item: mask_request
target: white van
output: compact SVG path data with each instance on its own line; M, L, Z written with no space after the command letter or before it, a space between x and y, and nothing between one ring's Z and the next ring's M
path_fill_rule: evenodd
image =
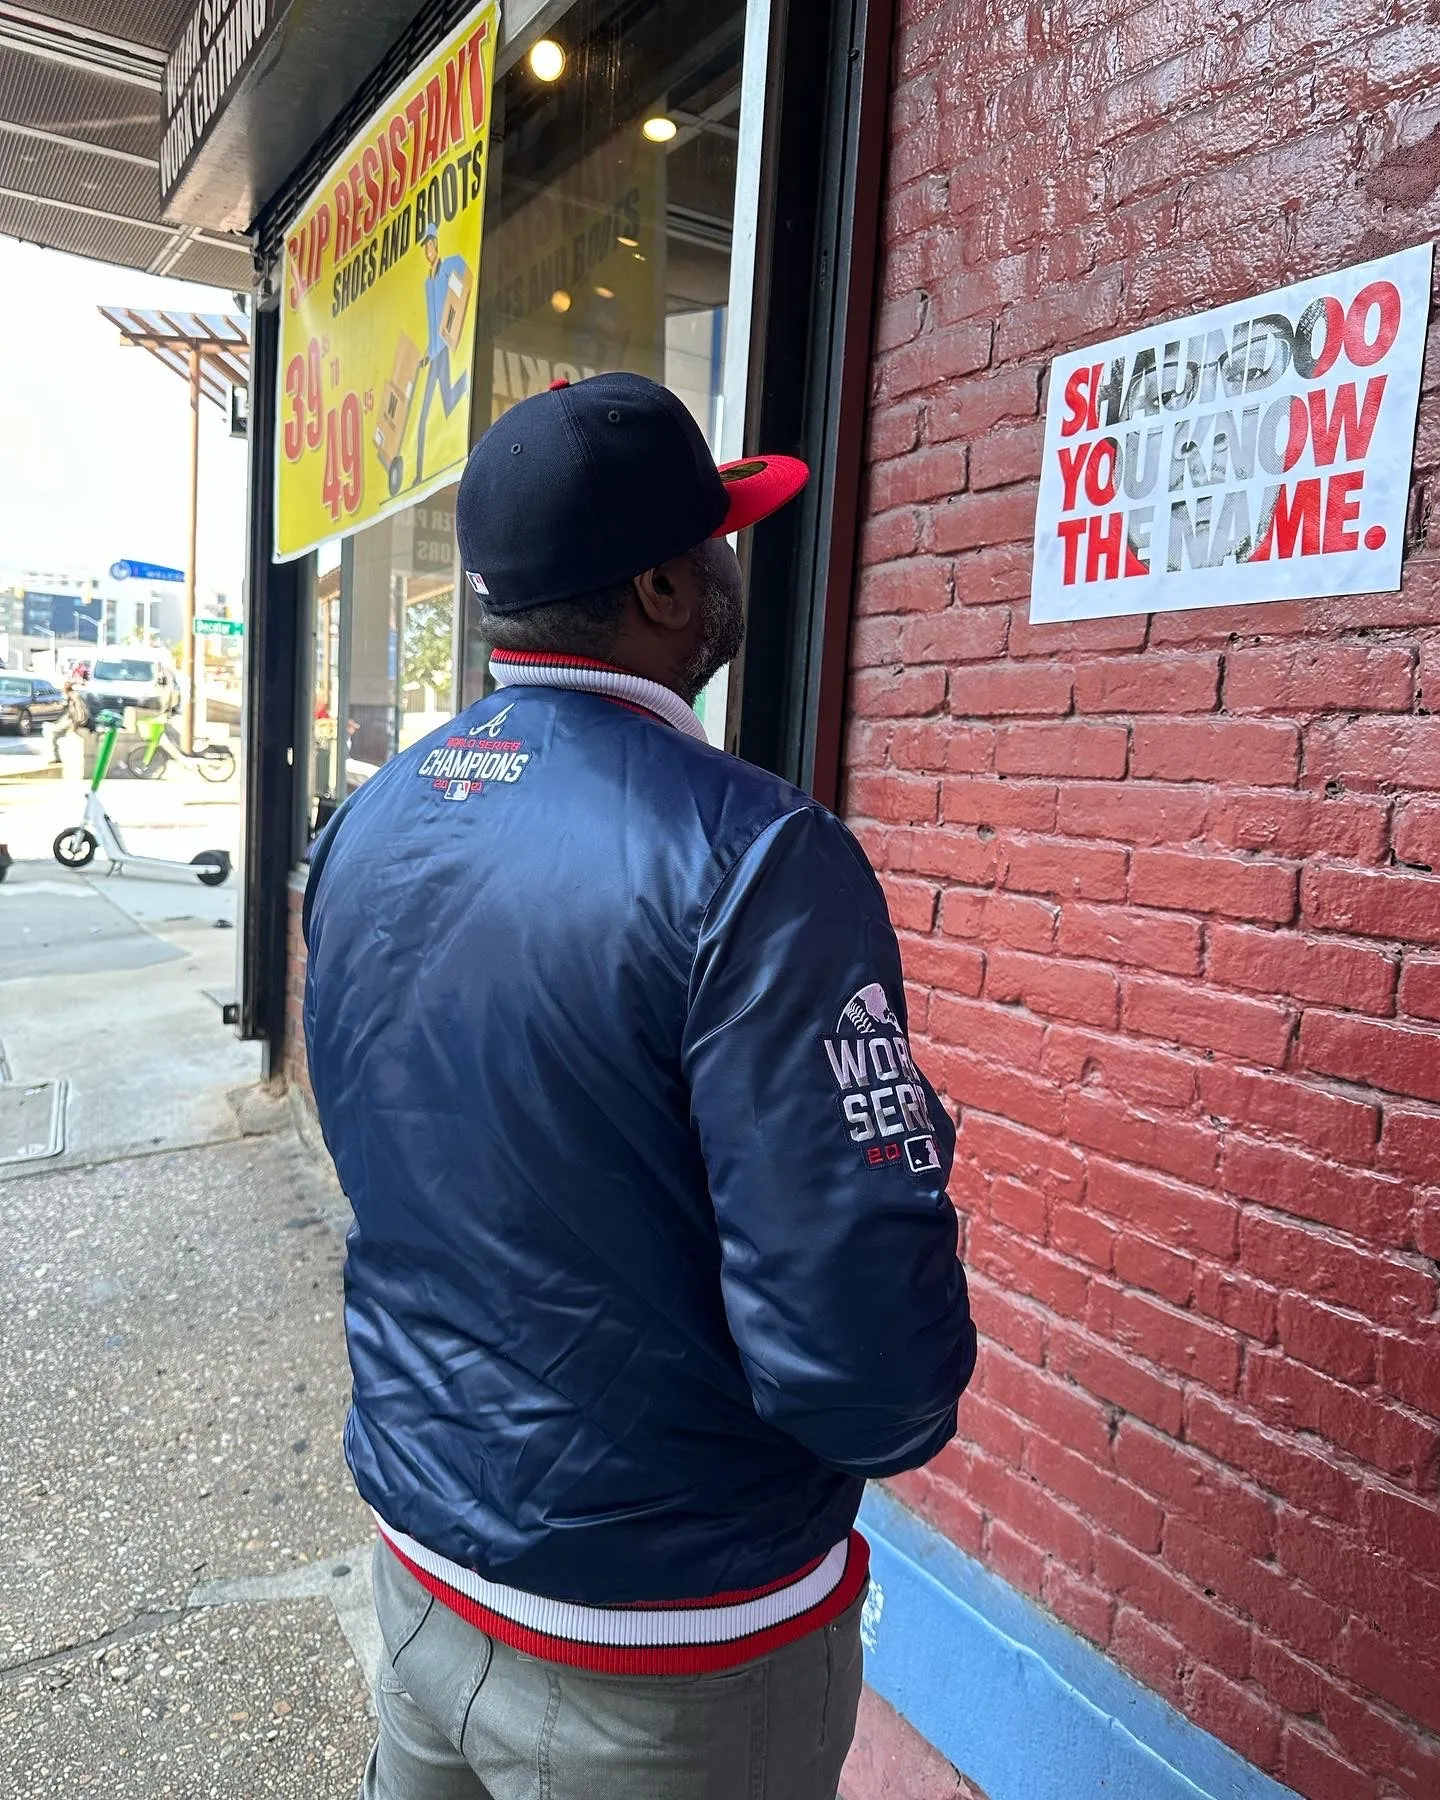
M107 710L122 714L127 707L168 716L179 708L181 701L179 680L167 657L139 648L98 651L91 665L89 679L71 691L71 714L75 723L93 730L100 712Z

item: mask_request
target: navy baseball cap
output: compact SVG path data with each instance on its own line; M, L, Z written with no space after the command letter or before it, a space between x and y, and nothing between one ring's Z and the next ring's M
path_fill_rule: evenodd
M470 454L459 488L455 527L467 579L492 613L511 613L604 591L691 550L705 540L753 525L795 496L808 480L808 467L793 456L756 456L717 468L698 425L681 400L660 384L633 373L612 373L571 384L560 382L512 407L483 435Z

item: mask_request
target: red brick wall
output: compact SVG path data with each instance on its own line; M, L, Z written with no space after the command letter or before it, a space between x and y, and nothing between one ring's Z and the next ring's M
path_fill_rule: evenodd
M1440 338L1431 332L1402 593L1032 629L1026 606L1047 361L1052 353L1405 246L1440 227L1440 42L1425 10L1388 0L1184 7L1167 0L901 0L867 517L853 641L846 807L882 873L906 953L915 1037L962 1122L955 1184L985 1350L956 1445L898 1491L945 1532L1255 1762L1314 1800L1440 1796L1440 1320L1440 717L1440 525Z

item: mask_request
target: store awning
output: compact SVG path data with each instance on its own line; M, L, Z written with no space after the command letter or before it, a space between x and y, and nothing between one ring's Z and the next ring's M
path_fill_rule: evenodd
M37 0L24 6L0 0L0 234L87 257L228 289L249 291L253 262L247 240L209 229L167 222L162 218L158 155L162 128L162 84L167 52L194 0Z

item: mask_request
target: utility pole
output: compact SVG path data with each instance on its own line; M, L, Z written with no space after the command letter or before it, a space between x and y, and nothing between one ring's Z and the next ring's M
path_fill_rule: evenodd
M200 418L202 356L199 346L192 344L189 350L189 380L192 417L191 426L189 517L189 542L185 589L183 637L181 651L181 671L184 684L184 706L181 731L182 747L187 754L193 750L194 742L196 689L198 677L195 635L196 597L196 570L198 543L199 428Z

